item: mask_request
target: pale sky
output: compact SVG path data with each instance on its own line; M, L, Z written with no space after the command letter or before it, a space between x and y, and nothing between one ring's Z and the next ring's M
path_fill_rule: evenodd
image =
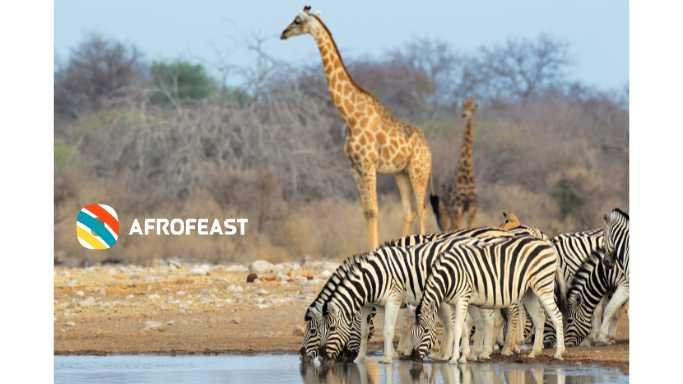
M628 0L585 0L559 1L544 0L456 1L346 1L312 1L313 10L321 10L323 19L333 33L344 57L373 55L402 44L414 37L429 37L444 40L465 52L484 44L503 42L507 37L535 37L540 33L546 33L569 42L576 63L570 75L574 79L604 88L620 88L628 81ZM240 1L196 0L192 1L152 0L60 0L55 2L55 53L58 59L65 60L69 52L87 33L95 32L134 44L140 48L147 60L179 58L202 62L210 67L219 61L219 53L231 63L243 65L251 62L251 56L238 41L252 33L268 37L265 47L270 54L293 64L319 62L318 53L310 36L280 41L278 36L305 3L287 0L267 1Z

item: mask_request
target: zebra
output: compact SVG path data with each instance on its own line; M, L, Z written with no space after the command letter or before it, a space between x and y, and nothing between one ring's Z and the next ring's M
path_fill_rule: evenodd
M320 338L319 331L322 325L322 307L341 280L342 276L347 272L350 266L366 257L369 254L365 253L351 256L345 260L334 272L329 278L316 297L306 310L304 318L305 326L303 343L299 353L303 358L310 359L315 359L318 355L320 347ZM442 239L452 235L451 233L433 233L435 234L417 235L411 235L385 242L383 246L409 247L426 242ZM344 359L353 359L358 356L361 345L360 339L361 321L361 314L359 311L354 318L354 323L353 330L348 345L340 356ZM372 335L373 326L372 320L377 310L373 308L368 314L367 321L369 327L368 334L368 340Z
M604 249L592 254L577 271L568 294L567 329L565 339L566 345L571 346L579 345L591 330L591 320L597 306L608 293L613 292L623 283L624 275L619 269L613 266L604 254Z
M559 253L564 285L568 288L561 287L556 297L558 301L563 301L567 291L576 272L590 255L604 248L604 228L596 228L584 231L565 233L549 238ZM505 222L500 227L510 231L536 231L535 236L542 238L548 238L543 232L535 228L523 225L514 213L504 212ZM586 343L596 338L602 321L602 311L607 301L605 297L600 303L596 309L593 320L592 338L584 340ZM543 344L551 347L555 342L555 332L551 322L546 320ZM524 311L519 311L522 315L521 323L525 325L520 335L521 339L526 339L526 335L530 335L534 325L524 318Z
M437 309L445 303L454 305L455 319L453 353L449 363L464 362L464 356L459 359L458 342L462 334L464 316L470 304L491 308L503 308L515 303L524 302L535 325L537 338L530 356L533 357L542 350L541 341L545 317L536 300L532 300L536 296L556 327L558 341L554 358L561 359L564 351L562 320L562 316L555 302L555 283L559 276L559 257L552 243L529 236L516 236L509 238L500 238L495 241L486 242L476 239L460 242L457 246L446 252L437 260L427 280L422 298L416 310L416 323L411 331L415 348L414 353L419 360L424 358L434 342L435 316ZM516 326L513 320L512 327Z
M352 332L353 319L356 312L360 311L364 314L374 305L384 306L384 362L390 362L393 354L393 340L397 311L401 303L417 304L421 296L423 287L432 265L441 253L463 239L478 237L493 239L515 235L491 226L453 232L437 240L423 243L410 247L400 247L384 246L370 253L367 257L357 261L347 272L342 282L336 284L336 288L323 307L324 325L320 328L324 354L328 359L335 359L348 341ZM446 345L450 345L450 307L445 306L439 310L439 315L446 326ZM362 359L366 350L366 338L361 336L361 351L357 359ZM361 335L366 333L366 326L362 324Z
M610 249L616 249L616 253L626 260L620 264L625 266L621 270L628 269L628 214L619 209L615 208L603 218L605 222L604 227L578 232L559 234L551 239L560 256L563 273L566 284L570 288L575 280L577 272L592 255L607 256L606 266L610 264L610 254L615 252L605 250ZM584 344L589 344L593 342L600 344L608 343L607 334L615 312L628 298L628 271L626 270L625 276L615 293L609 301L607 295L602 296L592 312L592 323L590 336L582 339ZM555 333L551 322L546 322L544 336L544 346L552 346L555 342ZM524 335L530 334L531 324L526 321Z
M607 262L613 262L619 278L617 287L604 310L603 319L597 338L598 344L606 344L610 343L609 336L609 332L612 322L617 310L629 299L629 276L630 272L629 251L629 215L617 207L604 216L605 226L605 250Z

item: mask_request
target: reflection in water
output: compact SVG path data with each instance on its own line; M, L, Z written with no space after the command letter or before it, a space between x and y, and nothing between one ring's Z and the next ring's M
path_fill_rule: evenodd
M218 355L168 356L146 355L92 356L55 356L55 384L126 384L130 383L151 384L196 383L210 384L255 383L283 384L298 383L397 383L498 383L502 384L529 383L628 383L628 377L616 369L597 366L555 362L547 363L520 364L509 362L470 363L463 365L451 365L444 363L422 363L395 360L391 365L379 364L373 356L365 364L341 363L316 367L312 363L301 364L297 354L258 354L254 355Z
M503 362L497 363L470 363L466 364L422 363L407 361L395 361L391 364L382 364L376 361L370 360L363 364L345 363L327 364L317 367L308 363L302 363L301 370L303 383L369 383L417 383L472 384L481 383L504 384L539 384L543 383L562 384L618 383L628 382L628 377L613 369L591 366L548 364L520 364Z

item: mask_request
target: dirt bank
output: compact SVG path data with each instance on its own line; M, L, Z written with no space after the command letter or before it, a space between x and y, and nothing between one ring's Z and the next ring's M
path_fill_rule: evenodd
M55 268L55 354L164 353L291 352L298 350L302 339L304 309L313 299L334 265L327 263L309 263L302 266L292 263L275 265L270 272L257 273L260 277L250 284L246 282L248 273L244 266L164 266L145 268L127 266L123 267ZM565 359L569 361L598 362L615 365L624 370L628 370L628 321L623 314L620 318L617 336L624 341L616 345L604 347L569 348ZM546 350L546 356L552 356L552 350ZM381 348L377 342L372 344L377 348Z

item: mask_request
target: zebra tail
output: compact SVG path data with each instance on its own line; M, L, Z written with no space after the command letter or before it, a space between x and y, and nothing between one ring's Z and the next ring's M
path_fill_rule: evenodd
M563 315L567 313L568 306L567 303L567 286L565 281L562 275L560 268L557 268L555 274L555 295L558 307Z

